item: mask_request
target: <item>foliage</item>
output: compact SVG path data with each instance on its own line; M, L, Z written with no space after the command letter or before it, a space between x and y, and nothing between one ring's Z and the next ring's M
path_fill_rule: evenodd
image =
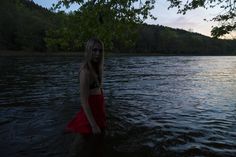
M62 32L66 29L69 34L74 34L70 40L76 40L77 46L78 48L82 47L87 40L92 37L95 36L99 38L104 41L106 48L111 49L114 45L114 41L121 41L124 46L133 47L137 34L137 28L138 24L142 24L144 20L150 17L156 19L150 12L154 7L155 0L146 0L144 2L137 0L92 0L88 1L78 0L61 0L56 4L54 6L54 10L59 9L63 6L69 7L72 3L76 3L80 6L78 10L68 14L69 20L64 24L63 28L58 28L61 30L54 30L56 32ZM67 34L62 33L61 40L61 44L65 42L68 43L67 38ZM55 41L54 37L49 34L47 41Z
M211 32L211 35L216 38L224 35L236 30L236 1L234 0L193 0L189 1L177 0L166 0L170 2L170 6L169 8L177 7L178 9L178 13L180 13L185 14L187 11L195 9L201 7L206 9L213 8L222 9L220 10L218 15L211 19L213 21L219 22L219 26L214 26Z
M81 17L77 15L81 11L77 11L69 14L62 12L53 13L27 0L0 0L0 50L10 50L46 51L70 51L83 50L84 42L81 40L87 36L82 30L80 23ZM133 38L137 39L132 47L125 47L123 41L116 38L112 39L113 52L120 53L128 52L153 53L157 54L160 53L164 55L168 54L195 55L236 55L236 40L225 40L213 39L199 34L157 25L135 24L134 27L137 28L137 32ZM98 17L94 17L94 20L98 20L96 24L103 25L99 21ZM119 31L127 31L125 25L120 25L124 27ZM131 34L125 33L119 33L124 36ZM105 20L106 16L102 19ZM83 38L80 37L81 34Z

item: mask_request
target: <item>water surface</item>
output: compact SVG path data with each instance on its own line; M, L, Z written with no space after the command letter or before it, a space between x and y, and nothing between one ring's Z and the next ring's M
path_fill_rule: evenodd
M104 152L106 157L115 156L155 157L174 156L213 156L232 157L236 155L236 57L229 56L225 57L186 57L180 56L166 57L156 56L148 57L144 56L132 57L107 57L105 63L104 85L108 125L105 148ZM68 121L73 117L80 108L79 91L79 69L81 58L56 56L58 57L0 57L0 141L0 151L3 157L44 156L62 157L66 155L73 136L63 134L63 129Z

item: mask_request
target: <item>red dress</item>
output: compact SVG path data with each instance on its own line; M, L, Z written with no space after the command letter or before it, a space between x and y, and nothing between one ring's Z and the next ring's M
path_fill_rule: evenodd
M106 119L104 103L104 99L103 92L101 94L97 95L90 95L88 99L88 104L90 107L94 118L97 124L100 128L101 129L105 129L106 125ZM76 115L67 125L65 131L67 132L85 134L92 134L92 129L90 125L86 115L82 107L79 112Z

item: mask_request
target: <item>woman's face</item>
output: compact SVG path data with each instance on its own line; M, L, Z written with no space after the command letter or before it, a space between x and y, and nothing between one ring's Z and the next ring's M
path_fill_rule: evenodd
M93 46L92 53L92 59L91 57L92 62L99 62L102 56L102 50L103 52L102 47L99 43L97 43Z

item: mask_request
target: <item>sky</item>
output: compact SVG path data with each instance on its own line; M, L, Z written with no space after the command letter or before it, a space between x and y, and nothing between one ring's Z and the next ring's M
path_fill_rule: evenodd
M207 10L203 8L198 8L198 9L187 12L185 15L177 14L177 10L178 9L174 8L168 10L169 3L165 0L157 0L157 4L156 2L155 7L152 11L152 13L156 18L157 16L157 20L148 19L144 22L150 24L167 26L169 27L183 29L188 31L190 30L193 32L199 33L207 36L211 36L210 34L212 26L217 26L217 23L210 21L209 20L215 16L221 11L217 9L209 9ZM33 0L35 3L40 5L46 8L51 8L52 4L57 2L57 0ZM73 5L66 11L75 10L78 8L78 5ZM227 36L224 38L229 38L232 36ZM206 19L209 21L204 21L204 19Z

